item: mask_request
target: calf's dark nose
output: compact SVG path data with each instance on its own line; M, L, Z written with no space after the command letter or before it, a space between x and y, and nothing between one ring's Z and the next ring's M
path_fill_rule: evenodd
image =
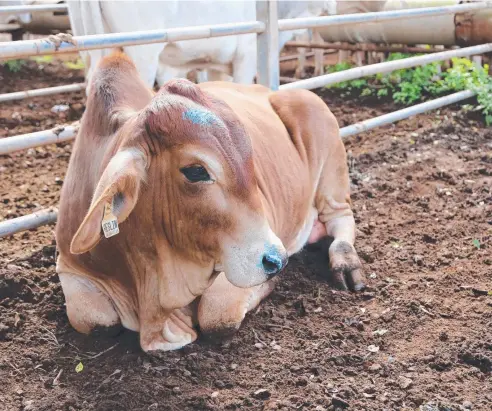
M271 252L264 255L262 261L263 268L265 273L270 277L277 275L286 265L288 261L288 257L283 257L280 253L276 252Z

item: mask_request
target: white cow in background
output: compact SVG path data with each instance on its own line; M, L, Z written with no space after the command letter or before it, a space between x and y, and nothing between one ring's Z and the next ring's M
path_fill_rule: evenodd
M150 30L251 21L256 21L256 2L251 0L237 1L141 1L135 2L71 0L67 2L72 29L74 36L85 35ZM171 78L184 77L192 70L207 70L210 80L224 79L224 75L232 76L233 81L246 84L253 83L257 68L256 39L255 33L242 35L123 47L124 51L134 62L138 71L148 86L153 86L155 80L160 85ZM335 0L325 1L285 1L278 1L278 14L280 19L317 16L326 10L334 9ZM110 53L110 49L80 52L86 67L86 79L90 79L93 71L102 57ZM294 34L305 32L305 29L292 32L281 32L279 36L280 49Z

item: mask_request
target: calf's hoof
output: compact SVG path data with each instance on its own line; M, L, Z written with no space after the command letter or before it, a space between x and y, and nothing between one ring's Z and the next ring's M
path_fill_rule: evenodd
M242 323L230 323L232 324L223 325L220 327L209 329L202 330L201 337L205 342L213 344L219 344L227 341L233 338L239 329Z
M140 345L144 352L153 351L168 351L180 349L196 340L197 334L193 327L191 318L176 309L162 324L147 324L142 329L140 336Z
M343 290L360 291L366 288L363 279L362 266L354 246L345 241L339 240L335 240L330 246L329 250L330 268L334 285L337 288Z
M122 333L124 329L124 328L121 323L119 323L114 325L106 327L107 326L101 326L99 325L94 327L91 331L91 335L92 337L103 338L110 338L115 337Z

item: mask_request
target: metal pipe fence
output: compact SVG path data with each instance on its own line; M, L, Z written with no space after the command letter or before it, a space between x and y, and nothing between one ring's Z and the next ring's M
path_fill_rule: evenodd
M413 18L430 17L463 12L478 10L492 7L492 1L484 1L452 6L430 7L389 11L354 14L339 15L322 17L311 17L290 19L278 20L278 26L280 31L285 31L308 28L316 28L328 26L347 25L351 25L367 23L378 23Z
M66 142L74 139L78 130L78 124L76 123L71 125L59 126L52 129L10 137L7 137L0 139L0 155L8 154L14 152L45 145Z
M67 85L45 88L15 92L10 93L0 94L0 102L4 102L24 99L50 95L71 92L80 91L84 91L86 86L84 83L75 84Z
M314 89L337 83L356 79L377 74L389 73L396 70L425 65L434 62L447 60L456 57L460 57L471 56L485 53L492 52L492 42L487 44L457 49L397 60L369 65L355 68L298 81L279 87L282 89Z
M327 85L380 73L385 73L400 69L418 66L455 57L472 56L492 51L492 43L366 66L295 82L279 86L279 66L278 39L279 31L284 31L333 25L350 25L458 13L488 8L492 8L492 1L477 2L453 6L434 7L349 15L277 20L277 1L270 0L266 2L257 0L257 21L227 24L189 27L161 30L119 33L73 37L63 34L39 40L0 43L0 59L25 57L30 55L51 54L124 46L178 41L253 33L257 33L258 57L258 82L273 89L319 88ZM473 97L475 93L471 91L463 91L454 94L416 105L342 128L339 135L344 138L385 125L434 109ZM78 127L76 123L44 131L0 139L0 155L37 146L68 141L75 137ZM21 217L0 222L0 238L25 230L52 223L56 220L56 210L51 208ZM0 102L83 89L81 84L0 95ZM66 11L66 5L42 6L9 7L0 7L0 14L21 12L50 11L52 6L54 11Z
M36 5L14 6L4 6L0 7L0 15L7 14L33 13L40 12L50 12L48 11L57 12L65 12L68 10L68 6L65 4L53 4L51 5L48 4L44 5Z
M340 133L341 138L345 139L351 136L405 119L421 113L465 100L475 96L475 93L467 90L456 93L429 101L373 118L341 128ZM0 238L12 235L18 232L34 228L55 222L57 213L51 209L44 209L36 213L0 222Z

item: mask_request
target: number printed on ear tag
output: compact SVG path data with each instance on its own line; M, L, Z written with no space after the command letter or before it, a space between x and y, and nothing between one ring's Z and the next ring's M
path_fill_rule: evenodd
M105 204L103 219L101 224L104 234L105 238L109 238L118 234L119 230L118 222L116 217L113 213L113 201L112 201Z

